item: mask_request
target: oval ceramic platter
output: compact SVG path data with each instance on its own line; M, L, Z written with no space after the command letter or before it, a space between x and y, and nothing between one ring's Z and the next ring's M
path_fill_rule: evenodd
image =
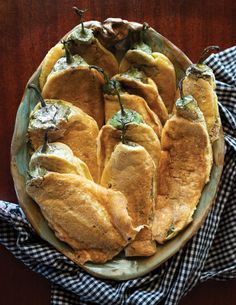
M117 280L124 280L136 278L146 274L159 266L183 247L186 242L196 233L205 219L213 203L223 168L224 154L224 140L223 133L221 130L220 138L213 144L214 158L214 162L209 183L205 186L199 203L194 215L193 221L186 229L181 232L174 238L163 245L159 245L156 254L151 257L145 258L127 258L121 253L110 261L104 264L86 263L82 268L92 275L102 278ZM27 131L30 112L35 106L37 99L33 90L28 90L27 85L17 113L11 149L11 169L17 196L20 204L30 222L38 234L45 240L59 251L76 263L76 257L72 249L67 245L59 240L52 231L43 217L38 206L27 194L25 190L29 159L29 148L27 142ZM186 69L191 63L185 54L164 37L151 28L148 28L146 40L151 46L154 51L158 51L166 55L174 64L178 81L182 78ZM36 72L30 78L29 82L38 85L38 79L40 74L41 64ZM134 27L141 27L141 24L129 22L129 26ZM88 28L94 22L88 22L87 24Z

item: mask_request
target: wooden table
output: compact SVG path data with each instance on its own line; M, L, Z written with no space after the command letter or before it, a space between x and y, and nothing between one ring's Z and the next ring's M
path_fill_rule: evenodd
M10 157L9 153L16 112L26 83L49 49L69 30L79 22L71 9L73 5L78 5L78 1L62 0L16 0L0 0L0 37L1 97L0 160L0 198L9 201L16 201L14 189L9 167ZM236 4L234 0L215 1L205 0L179 1L175 0L155 1L145 1L125 0L119 1L79 1L80 7L89 9L86 16L87 20L96 19L102 21L109 17L121 17L125 19L141 22L145 21L170 40L186 53L191 60L195 61L204 47L210 45L219 45L223 49L236 44L235 36L236 22L235 14ZM2 247L0 247L0 304L5 305L15 304L20 305L44 305L49 304L50 285L47 280L29 270ZM193 304L222 305L236 305L236 280L221 283L210 281L195 288L182 300L181 305Z

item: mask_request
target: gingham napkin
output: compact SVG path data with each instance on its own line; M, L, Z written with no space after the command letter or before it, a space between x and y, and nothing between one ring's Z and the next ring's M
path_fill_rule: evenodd
M217 81L217 87L216 91L219 99L219 107L225 135L226 151L225 164L219 190L214 204L206 220L196 235L173 257L154 271L138 279L119 282L98 279L88 274L37 236L18 205L6 202L0 201L0 242L19 259L25 263L29 268L43 275L52 282L51 295L51 304L58 305L66 304L71 305L83 305L87 304L112 305L127 304L131 305L159 304L170 305L177 304L182 297L200 281L204 281L210 278L219 279L225 279L236 278L236 46L211 56L205 62L214 70Z

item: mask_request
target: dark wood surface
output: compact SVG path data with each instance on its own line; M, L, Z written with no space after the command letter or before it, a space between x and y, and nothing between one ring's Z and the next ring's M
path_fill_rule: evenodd
M132 0L112 1L90 1L52 0L0 0L0 65L1 73L0 90L1 94L0 113L1 126L0 131L0 199L11 201L16 201L14 189L9 167L10 159L10 144L13 131L16 112L26 83L49 49L69 30L77 24L77 18L72 12L71 7L79 4L81 8L88 8L86 19L104 20L109 17L121 17L125 19L141 22L145 21L170 40L186 53L191 60L195 61L204 47L208 45L220 45L224 49L236 44L236 20L235 16L236 8L235 0L214 1L206 0L179 1L175 0L155 1L136 1ZM47 280L31 271L0 246L0 304L5 305L48 305L50 301L50 285ZM191 304L214 305L236 305L236 279L225 282L210 281L196 287L181 301L181 305Z

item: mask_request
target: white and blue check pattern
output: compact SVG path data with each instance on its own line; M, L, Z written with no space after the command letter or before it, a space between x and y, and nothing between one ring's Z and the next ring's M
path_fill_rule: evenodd
M119 282L98 279L88 274L37 236L28 222L18 205L0 201L0 242L19 259L25 263L29 268L45 276L52 283L51 294L51 305L88 305L92 304L107 305L150 305L154 304L171 305L177 304L182 297L200 281L204 281L210 278L214 278L219 280L236 278L236 163L236 46L211 56L205 61L214 71L217 81L217 92L221 117L225 136L226 150L225 163L222 178L214 204L206 220L196 235L174 256L158 268L147 275L137 279Z

